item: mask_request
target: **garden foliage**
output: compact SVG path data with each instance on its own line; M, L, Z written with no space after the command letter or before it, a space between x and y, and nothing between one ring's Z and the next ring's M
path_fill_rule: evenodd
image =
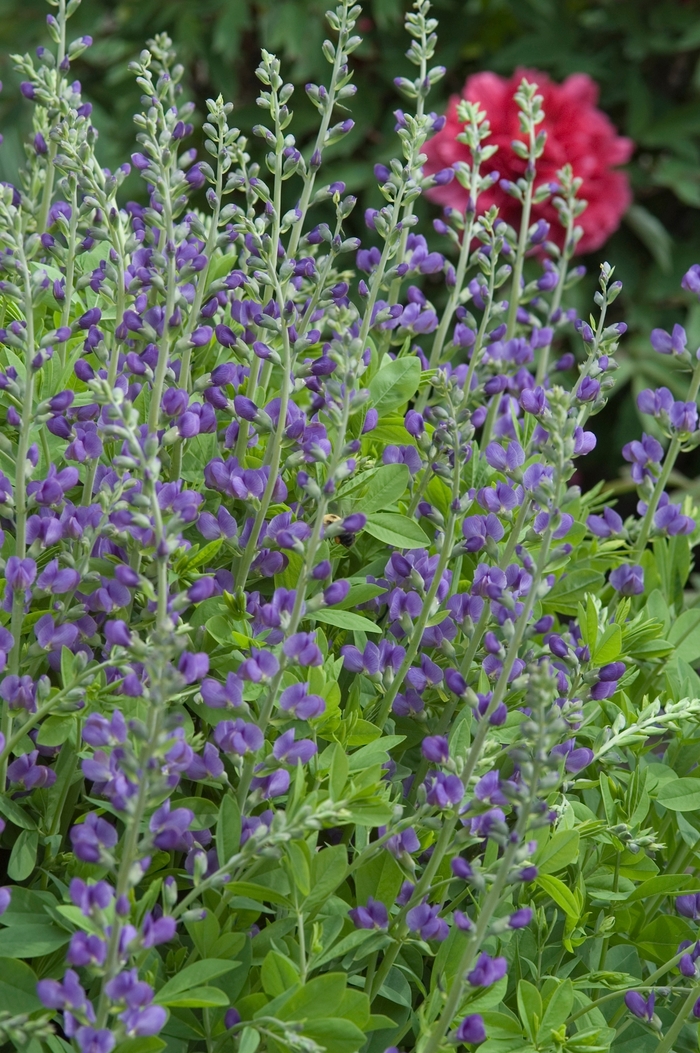
M376 171L384 208L367 211L364 243L344 230L356 200L323 174L326 149L349 134L359 8L344 0L329 14L328 83L306 86L320 123L312 150L302 156L292 133L292 89L267 51L257 71L264 165L258 167L222 98L208 102L205 160L188 147L193 121L169 38L158 36L131 66L143 97L132 164L143 180L146 206L122 199L129 164L109 172L96 160L91 110L69 68L90 41L65 35L79 0L59 1L47 23L54 46L16 60L35 125L21 181L0 196L0 436L2 548L0 807L7 887L0 890L0 1031L8 1047L29 1053L169 1053L410 1049L431 1053L460 1044L490 1053L694 1050L700 1012L697 752L700 739L700 611L686 589L697 530L691 498L675 504L665 491L678 456L698 444L699 360L684 328L654 329L650 344L687 382L682 399L663 386L639 396L657 430L623 448L640 501L625 521L599 492L576 485L576 465L597 443L589 421L607 403L626 326L607 317L622 285L603 263L592 315L579 319L567 299L582 270L572 263L585 206L572 168L541 180L543 102L534 83L519 84L521 178L505 187L522 208L516 227L479 208L479 196L500 180L486 112L465 101L459 111L470 160L426 176L423 145L445 125L426 102L443 69L433 65L436 24L423 0L406 17L412 75L399 83L407 108L395 111L397 156ZM468 193L466 209L436 221L437 251L416 225L419 196L456 178ZM562 237L530 212L546 199L558 213ZM700 265L683 277L685 291L700 296ZM207 211L190 205L204 189ZM428 298L439 283L443 308Z

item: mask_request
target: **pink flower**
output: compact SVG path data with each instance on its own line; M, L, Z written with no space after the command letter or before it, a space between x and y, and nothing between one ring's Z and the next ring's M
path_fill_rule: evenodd
M587 74L571 74L562 84L555 84L541 71L518 69L508 80L488 71L468 77L462 94L467 100L480 103L490 122L492 134L488 142L500 148L490 163L503 179L514 181L523 175L526 163L514 154L510 145L514 139L525 141L518 122L518 109L513 97L523 77L537 84L543 99L545 119L538 129L546 131L547 139L543 156L538 160L535 186L556 181L556 172L566 163L571 164L575 176L584 180L578 196L589 203L578 222L584 232L577 248L578 253L590 252L600 247L617 228L632 199L627 176L612 167L628 162L634 147L633 141L618 135L607 115L597 108L598 86ZM431 175L459 160L470 161L468 147L455 141L462 128L457 116L458 95L449 101L446 125L423 147L428 159L424 171ZM497 204L502 218L518 229L522 207L497 184L479 196L479 213ZM448 184L432 188L427 194L432 201L464 212L468 194L456 179ZM563 244L563 232L551 201L533 207L533 222L542 218L551 224L550 239Z

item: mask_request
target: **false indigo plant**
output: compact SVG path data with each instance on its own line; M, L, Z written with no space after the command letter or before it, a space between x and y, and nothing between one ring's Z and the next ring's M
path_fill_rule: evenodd
M699 359L682 328L652 333L652 345L691 374L684 402L662 387L639 396L654 431L625 447L639 512L623 520L600 488L582 494L575 465L597 442L589 420L605 406L625 325L607 318L621 286L605 263L589 319L565 305L576 279L580 178L565 164L554 181L537 180L544 114L536 85L523 80L517 92L523 177L501 185L521 208L516 229L478 201L500 177L486 112L462 100L459 139L471 159L426 176L424 145L445 123L426 104L444 70L431 64L437 38L428 0L417 0L406 18L414 75L396 84L409 105L396 113L397 158L376 172L384 206L366 213L366 243L343 235L355 202L341 183L323 184L326 150L348 132L358 6L343 0L329 13L328 84L306 86L321 123L304 153L290 130L292 89L266 51L258 70L265 168L254 163L223 99L208 102L203 160L186 144L195 120L169 40L158 36L131 66L143 93L132 163L143 177L145 205L121 200L128 164L113 173L100 167L91 112L70 69L90 39L67 42L68 21L80 0L56 0L47 25L54 46L15 60L34 111L34 134L20 182L0 194L0 425L2 550L0 805L6 886L0 890L0 1029L6 1046L29 1053L262 1050L343 1053L478 1047L489 1052L695 1049L692 1028L700 1012L697 747L700 740L699 608L688 583L698 528L690 498L675 502L666 490L678 454L698 444ZM416 230L418 196L456 179L464 191L465 211L447 208L430 238ZM530 220L533 205L549 201L563 230ZM700 267L690 268L683 286L700 296Z

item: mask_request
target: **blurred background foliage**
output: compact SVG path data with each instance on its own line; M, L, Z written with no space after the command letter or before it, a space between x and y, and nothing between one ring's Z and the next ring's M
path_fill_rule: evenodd
M577 71L588 73L600 85L600 102L620 131L634 140L637 148L628 169L636 201L618 232L589 265L589 276L575 291L580 313L587 314L600 258L608 258L626 285L616 307L631 329L624 341L615 399L617 414L604 414L611 430L600 437L597 472L611 479L621 464L620 447L640 430L634 395L644 387L666 384L681 395L686 379L649 348L648 333L655 325L670 329L674 321L685 320L691 343L700 344L700 307L679 290L680 277L691 263L700 261L700 0L434 0L434 12L440 21L437 60L449 70L433 96L432 106L438 113L470 73L488 68L506 76L520 65L544 70L558 81ZM285 76L300 87L294 97L296 139L303 145L314 132L316 115L302 88L307 81L325 82L329 68L321 56L321 43L327 32L323 0L85 0L71 24L75 34L90 33L96 41L74 67L93 106L105 166L120 164L134 148L133 114L139 97L127 64L156 32L167 31L173 39L201 114L205 98L220 93L236 103L236 122L246 131L259 119L255 70L261 46L281 56ZM397 149L392 111L399 105L392 78L407 71L402 20L407 0L366 0L359 27L365 42L353 57L358 94L353 104L354 131L328 154L327 179L342 179L361 199L352 220L363 236L362 209L379 203L371 162L387 160ZM47 9L44 0L0 0L1 72L6 87L0 98L0 123L5 139L0 155L0 179L12 179L21 161L31 106L20 98L9 52L30 50L45 40L44 20ZM126 186L131 197L143 194L134 175ZM700 462L686 457L686 473L695 476ZM424 203L426 218L437 211Z

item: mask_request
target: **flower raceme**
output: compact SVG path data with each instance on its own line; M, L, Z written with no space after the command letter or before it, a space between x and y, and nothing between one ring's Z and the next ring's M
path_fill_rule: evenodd
M168 37L158 35L132 65L143 99L131 169L143 182L138 202L123 197L128 164L109 172L73 67L90 40L66 38L75 4L59 5L47 24L55 49L15 58L35 125L20 186L0 188L0 472L2 603L0 634L0 833L9 883L0 892L3 933L28 932L10 944L25 1000L16 1005L0 990L2 1043L95 1053L177 1044L178 1052L265 1047L344 1053L499 1043L504 1019L513 1048L550 1042L563 1049L612 1048L615 1019L674 1043L673 1022L697 1011L665 976L696 977L698 905L688 876L694 857L679 800L694 808L692 768L699 717L691 547L698 536L692 496L666 493L678 455L696 445L700 367L689 333L679 325L652 333L652 347L678 370L664 387L639 393L649 432L623 449L639 502L634 516L576 485L576 465L597 444L592 419L606 407L626 326L607 317L621 287L607 263L599 269L595 317L579 318L567 291L582 274L573 251L595 247L616 225L629 197L621 165L631 150L597 109L590 80L478 75L444 117L429 109L436 27L427 0L416 0L406 19L416 79L398 78L397 157L374 171L380 186L361 241L344 230L356 203L341 181L325 181L327 149L351 132L352 67L360 8L342 0L329 14L329 83L305 86L320 129L308 152L298 147L280 62L266 51L257 71L265 168L258 165L223 99L208 101L202 158L187 143L196 123ZM645 951L628 990L606 979L638 943ZM415 225L419 193L447 206L428 232ZM677 925L682 947L670 961L656 946L656 925ZM700 296L697 265L683 279L684 295ZM613 931L599 912L625 896Z
M511 141L522 140L523 133L514 96L523 77L536 85L542 94L545 117L542 127L547 135L544 151L538 162L538 185L556 184L558 171L564 162L571 164L576 175L582 177L581 196L589 204L581 219L582 235L577 251L585 253L598 249L617 228L632 199L627 176L616 168L629 160L633 150L633 142L617 134L608 117L597 107L598 87L587 74L574 73L559 85L537 70L517 70L509 79L489 72L473 74L466 81L460 98L479 105L488 115L492 130L491 141L500 148L494 163L500 177L481 197L480 208L485 210L495 204L505 221L517 226L519 215L518 198L511 196L511 189L523 175L528 158L511 150ZM458 116L458 96L450 98L445 127L426 143L427 162L425 172L432 173L461 162L469 163L469 148L458 139L463 127ZM454 179L449 184L428 190L428 197L442 205L464 212L470 192ZM561 245L563 237L556 212L551 203L535 205L533 215L543 225L544 237L550 237Z

